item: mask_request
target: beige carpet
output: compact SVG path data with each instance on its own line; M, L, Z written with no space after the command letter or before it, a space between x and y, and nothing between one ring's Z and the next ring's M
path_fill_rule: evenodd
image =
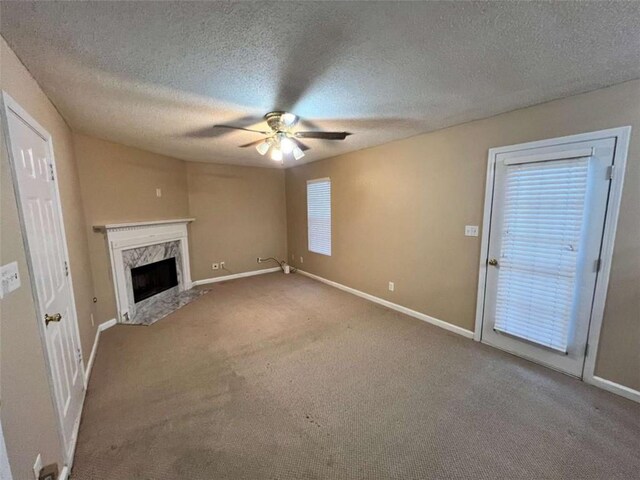
M90 382L72 477L76 480L344 479L561 479L640 479L640 405L572 379L298 275L276 273L213 285L211 292L150 327L117 326L103 333Z

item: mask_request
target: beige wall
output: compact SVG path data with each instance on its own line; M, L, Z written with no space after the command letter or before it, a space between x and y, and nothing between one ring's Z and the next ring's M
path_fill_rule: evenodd
M288 169L286 179L289 260L295 255L295 264L305 270L413 309L470 330L474 329L480 238L464 237L464 225L482 225L487 156L488 148L628 125L633 126L630 150L596 374L635 389L640 389L640 80L508 113L369 149ZM326 176L332 179L333 233L333 257L327 257L307 252L306 211L306 180ZM388 292L388 281L395 281L396 292Z
M187 167L189 190L189 213L197 219L190 227L190 235L192 275L194 280L244 272L278 266L274 263L256 264L257 256L285 258L286 252L286 221L284 179L284 171L264 168L229 166L189 162ZM226 271L211 269L211 263L225 261Z
M62 454L56 428L55 412L49 390L43 352L38 331L36 313L26 263L25 254L9 167L6 144L1 142L1 183L0 260L2 264L18 261L23 286L0 301L1 320L0 359L2 370L0 380L0 392L2 403L2 422L14 479L33 478L32 467L38 453L42 454L44 463L61 462ZM95 334L91 321L93 289L78 176L73 152L71 130L2 38L0 36L0 87L7 92L52 135L66 232L79 321L80 333L85 362L89 357Z
M186 165L184 161L79 134L74 134L75 154L78 162L86 222L83 226L88 235L96 297L97 322L101 323L116 317L115 299L107 246L104 234L92 231L92 225L126 222L183 218L189 217L186 170ZM156 188L161 188L162 197L156 197Z
M115 300L107 247L104 234L93 232L92 226L98 224L193 217L197 220L189 228L190 255L193 280L272 267L276 264L256 265L256 256L284 256L286 252L286 223L284 181L284 172L280 170L187 162L80 134L74 133L75 154L78 162L82 191L95 289L98 300L96 307L96 321L100 323L116 317ZM211 262L226 262L226 270L211 271ZM162 197L156 197L156 188L162 189Z

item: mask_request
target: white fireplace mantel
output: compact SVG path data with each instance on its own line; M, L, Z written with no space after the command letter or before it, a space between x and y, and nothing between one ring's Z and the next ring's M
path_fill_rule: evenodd
M121 230L133 230L151 226L177 224L187 224L195 221L195 218L186 218L182 219L176 219L166 220L150 221L136 222L112 224L98 225L93 225L93 230L97 232L103 232Z
M93 226L94 231L105 233L108 246L118 313L118 321L125 323L129 320L129 294L127 290L127 272L123 260L123 252L130 249L148 246L175 241L179 241L182 267L181 275L182 281L180 287L181 291L192 288L190 269L187 225L195 220L194 218L97 225Z

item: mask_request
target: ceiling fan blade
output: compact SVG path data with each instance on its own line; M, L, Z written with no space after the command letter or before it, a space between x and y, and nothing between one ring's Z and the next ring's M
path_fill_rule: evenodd
M270 133L271 132L257 130L253 129L249 129L247 128L229 125L215 125L211 128L222 128L240 130L257 133L266 134Z
M348 136L352 134L348 132L332 132L310 131L302 131L300 132L296 132L295 135L298 138L322 139L329 140L344 140Z
M299 140L295 138L291 138L291 139L302 151L306 151L310 149L308 146Z
M218 128L217 126L210 125L191 131L186 132L182 135L187 138L206 139L210 139L220 137L231 133L232 129L226 128ZM262 117L258 117L253 115L249 115L232 120L232 123L245 127L249 127L262 121L263 121Z
M346 17L336 21L334 13L331 9L327 9L326 13L318 13L317 25L323 25L323 28L313 29L293 29L288 37L287 47L279 51L279 57L282 61L278 74L277 91L275 97L274 110L295 111L298 104L309 92L318 80L328 73L338 62L344 50L348 47L353 28ZM309 60L309 52L313 52L313 61Z
M265 140L264 138L262 139L239 146L240 148L244 148L256 146L264 142Z

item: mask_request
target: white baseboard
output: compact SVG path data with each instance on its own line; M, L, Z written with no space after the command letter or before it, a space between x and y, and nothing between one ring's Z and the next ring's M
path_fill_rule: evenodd
M64 466L58 478L58 480L67 480L68 478L69 472L69 468L66 466Z
M98 325L94 341L89 359L85 371L85 387L87 387L95 358L97 350L99 339L100 333L105 330L113 326L117 323L116 319L112 319Z
M452 324L435 318L422 313L369 294L310 273L299 269L296 272L308 277L360 297L413 317L468 338L473 338L474 332Z
M195 286L208 284L226 281L241 278L264 274L276 272L281 270L280 266L271 268L253 271L239 273L205 279L197 280L193 281L193 285Z
M114 318L102 323L98 326L98 330L101 332L108 329L117 324L117 320Z
M631 388L603 378L596 376L589 378L590 379L585 378L586 382L603 389L626 398L633 401L640 403L640 391Z

